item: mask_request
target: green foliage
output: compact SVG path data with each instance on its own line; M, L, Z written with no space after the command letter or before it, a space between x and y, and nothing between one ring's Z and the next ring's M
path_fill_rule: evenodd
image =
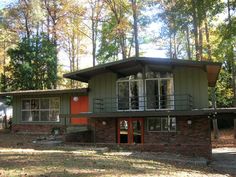
M223 68L219 76L218 84L216 86L216 99L217 107L232 107L233 105L233 90L231 85L232 81L232 75Z
M109 61L113 61L118 60L118 55L119 49L118 38L113 38L115 37L111 35L110 31L114 30L116 26L116 23L114 17L112 17L109 22L110 23L103 23L101 33L101 43L100 43L98 52L97 57L97 62L101 64Z
M41 89L48 89L53 88L54 83L57 81L56 56L56 48L54 44L50 41L48 39L44 33L38 36L34 36L28 39L24 37L18 44L17 48L8 50L8 55L11 57L9 70L12 76L10 83L12 90L18 90Z

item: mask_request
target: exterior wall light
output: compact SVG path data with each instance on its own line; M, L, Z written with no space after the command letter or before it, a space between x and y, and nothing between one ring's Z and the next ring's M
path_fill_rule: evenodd
M140 71L138 74L137 72L137 77L138 79L142 79L142 73Z
M106 126L105 125L107 124L106 121L102 121L102 125Z
M76 102L80 99L79 98L78 96L74 96L73 99L74 102Z
M187 120L187 124L190 125L192 124L192 120Z

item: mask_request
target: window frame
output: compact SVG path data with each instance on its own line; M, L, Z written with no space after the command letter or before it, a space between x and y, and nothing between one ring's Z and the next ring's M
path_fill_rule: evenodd
M49 120L47 121L43 120L42 122L41 118L42 120L41 116L41 112L44 111L48 111L50 115L51 110L52 111L58 111L59 115L61 111L60 107L61 109L61 101L60 97L43 97L41 98L25 98L21 99L21 111L20 109L21 113L21 122L28 123L60 123L61 121L60 116L59 119L56 121ZM39 121L29 121L23 120L23 115L22 113L25 112L30 112L30 116L31 115L33 111L38 111L39 113ZM41 109L41 100L45 100L48 99L49 101L49 107L48 109ZM51 106L51 100L54 99L58 99L59 101L59 107L57 109L53 108L50 108ZM39 109L31 109L31 101L34 100L39 100ZM29 100L30 102L30 108L28 109L23 109L23 101L25 100Z
M161 78L161 77L159 78L149 78L145 79L144 83L145 87L145 106L146 110L150 111L159 110L174 110L175 108L175 103L174 99L175 100L174 89L174 84L173 77L165 77ZM159 104L157 109L148 108L147 97L147 81L151 81L149 80L156 80L154 81L158 80L158 93L160 94L160 93L161 84L160 84L162 80L170 80L171 86L171 90L172 94L171 95L173 98L173 100L170 101L174 104L169 107L171 108L161 108L161 104L160 100L161 94L160 96L159 94L158 102Z
M117 104L116 108L117 106L117 111L139 111L144 110L145 104L143 107L139 105L138 108L139 109L132 109L131 98L131 82L137 82L139 84L140 81L142 84L142 86L138 88L141 89L139 88L143 89L141 91L141 95L138 97L141 97L143 100L142 96L143 98L145 94L144 89L144 80L142 79L138 79L126 78L128 79L123 79L119 80L119 78L116 82L116 96L117 94L116 99ZM129 96L129 109L119 109L119 105L118 107L119 101L119 91L118 84L123 82L128 82L129 88L128 87L129 93L128 92ZM145 100L142 101L145 102Z
M147 118L147 131L150 132L168 132L166 133L171 132L177 132L177 123L176 119L177 121L176 117L172 117L168 116L169 117L151 117ZM161 130L149 130L149 120L158 120L156 119L161 119ZM169 124L168 126L168 130L163 130L162 125L162 119L167 119L167 123ZM169 120L174 118L175 120L175 130L171 130L171 126L169 122L171 121Z

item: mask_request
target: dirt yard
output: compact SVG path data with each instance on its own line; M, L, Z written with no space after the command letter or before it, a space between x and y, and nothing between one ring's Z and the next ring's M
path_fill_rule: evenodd
M127 152L104 151L104 149L66 145L53 147L54 146L36 145L31 142L36 139L37 136L29 135L19 135L0 132L0 177L10 177L19 176L24 177L29 176L50 177L82 176L138 176L178 176L182 177L187 176L210 176L214 177L221 176L234 176L228 172L224 172L224 170L217 170L210 166L196 163L196 164L188 162L190 159L181 156L166 154ZM194 158L190 160L194 163Z

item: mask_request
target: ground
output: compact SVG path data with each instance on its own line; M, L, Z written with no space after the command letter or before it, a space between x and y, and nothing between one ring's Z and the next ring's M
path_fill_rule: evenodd
M29 135L19 135L7 133L0 133L0 176L2 177L20 176L24 177L29 176L51 177L66 176L143 176L200 176L198 177L206 176L234 176L233 171L218 168L216 165L212 165L208 166L201 163L201 159L197 159L195 165L191 159L176 155L151 153L129 152L125 152L109 151L105 148L84 147L72 145L54 146L36 145L31 142L36 139L37 136ZM213 160L215 164L220 163L216 160Z

